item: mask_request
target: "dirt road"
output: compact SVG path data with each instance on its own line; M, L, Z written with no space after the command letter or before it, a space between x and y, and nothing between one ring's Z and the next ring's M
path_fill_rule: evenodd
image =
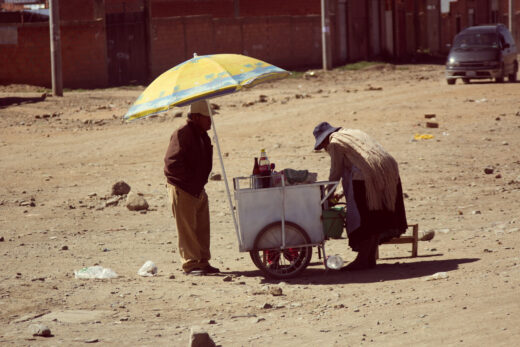
M277 168L307 169L317 173L320 180L328 179L329 158L325 152L313 152L313 126L325 120L336 126L359 128L374 136L399 162L409 223L418 223L421 231L435 230L435 239L419 244L419 257L410 259L411 245L382 245L377 268L373 270L349 273L326 271L315 253L310 267L298 278L281 282L265 281L246 253L240 253L222 180L208 182L212 231L212 264L224 271L220 276L190 277L182 274L176 248L177 238L166 195L162 161L171 132L185 122L186 109L174 109L160 116L125 124L120 119L143 88L136 87L86 91L66 91L64 98L48 97L43 101L26 99L41 96L39 88L26 86L0 86L0 98L9 98L0 109L0 263L0 345L72 345L97 342L104 345L187 346L192 325L205 329L219 346L301 345L306 346L385 345L514 345L520 336L520 130L520 83L476 83L447 86L441 65L383 66L361 71L335 71L307 79L300 75L212 101L221 107L215 119L228 177L249 175L261 148L265 148ZM132 192L141 193L151 206L144 212L129 211L122 201L110 207L112 185L120 179L130 184ZM75 280L73 271L95 264L113 269L120 277L109 280ZM327 253L341 255L347 262L355 259L346 239L327 242ZM135 273L147 259L158 264L158 277L140 277ZM27 328L37 322L50 327L53 337L33 337ZM446 272L446 278L428 280L438 272ZM222 173L216 154L213 172ZM272 287L281 287L282 295L273 295ZM436 122L439 127L428 127L426 122Z

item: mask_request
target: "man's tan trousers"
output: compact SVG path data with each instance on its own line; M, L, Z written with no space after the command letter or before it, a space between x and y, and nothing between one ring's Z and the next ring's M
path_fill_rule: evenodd
M175 186L168 183L167 187L173 215L176 221L176 225L178 234L178 247L180 255L183 261L182 267L184 271L190 271L194 269L201 269L209 264L210 254L210 228L209 207L207 194L204 190L198 198Z

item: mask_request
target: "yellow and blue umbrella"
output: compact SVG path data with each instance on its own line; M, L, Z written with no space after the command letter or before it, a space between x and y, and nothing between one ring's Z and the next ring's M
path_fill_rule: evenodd
M186 106L198 100L211 98L224 95L238 91L243 87L250 87L263 82L287 77L290 73L283 69L254 58L237 54L216 54L214 55L196 56L168 70L155 79L143 92L124 116L125 120L132 120L164 111L176 106Z

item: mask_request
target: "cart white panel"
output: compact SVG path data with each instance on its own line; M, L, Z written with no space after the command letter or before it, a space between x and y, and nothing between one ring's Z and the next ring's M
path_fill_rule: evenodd
M260 189L240 189L235 191L235 196L237 212L239 221L239 251L248 251L253 249L254 241L258 233L268 224L282 220L282 213L283 189L285 189L285 221L290 221L296 223L305 230L310 238L312 243L321 243L324 239L323 228L321 218L322 212L320 194L320 186L311 184L309 185L300 185Z

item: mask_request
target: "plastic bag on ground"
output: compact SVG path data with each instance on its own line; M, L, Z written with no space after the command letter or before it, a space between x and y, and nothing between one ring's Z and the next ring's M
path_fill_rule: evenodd
M153 276L157 274L157 267L151 260L147 260L143 265L138 271L137 274L141 276L148 277Z
M109 279L118 277L117 273L112 270L108 268L104 268L98 265L96 266L86 267L79 270L74 271L75 278L80 279Z

